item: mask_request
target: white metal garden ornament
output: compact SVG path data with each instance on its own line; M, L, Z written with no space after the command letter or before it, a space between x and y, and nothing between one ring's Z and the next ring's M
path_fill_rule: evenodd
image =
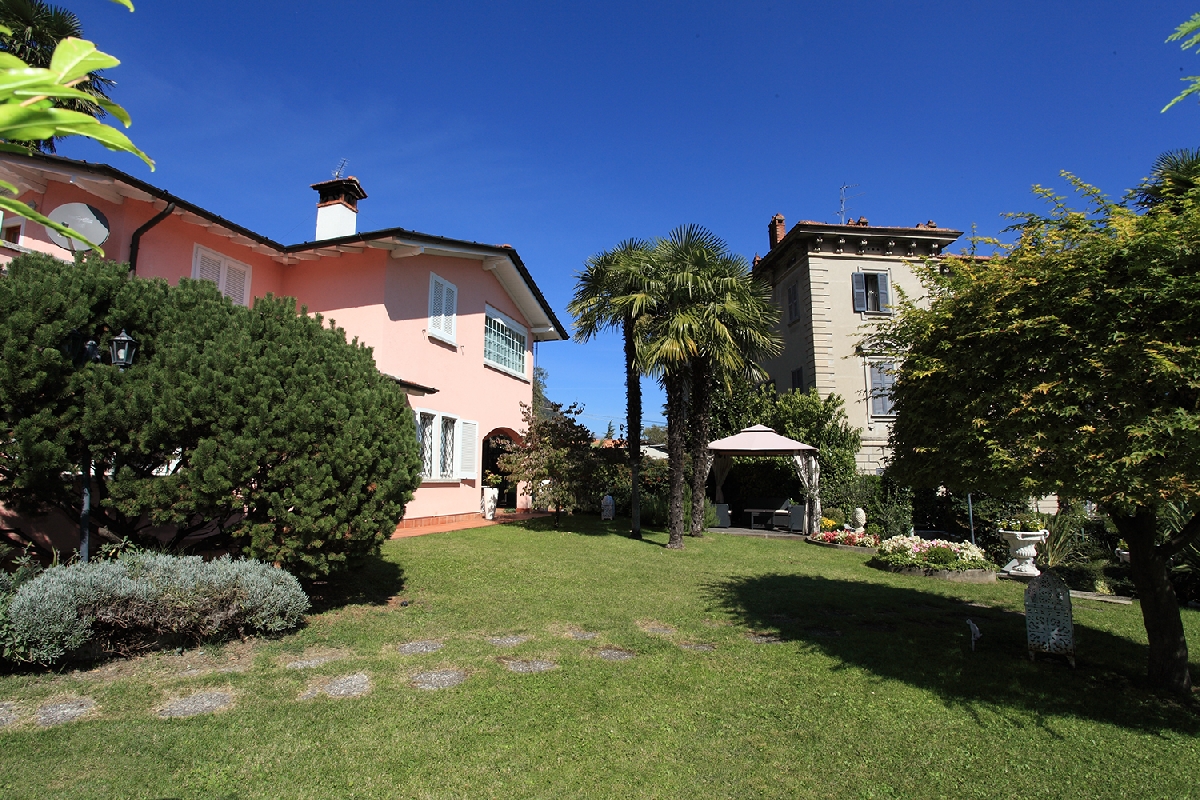
M975 650L976 642L983 636L976 624L971 619L967 619L966 622L969 628L971 640L971 648L973 653Z
M1001 569L1002 573L1014 578L1035 578L1041 574L1034 563L1037 550L1037 544L1045 542L1048 536L1048 530L1044 529L1037 531L1014 531L1001 529L999 532L1008 543L1012 559Z
M1072 607L1069 588L1064 581L1052 572L1046 571L1030 581L1024 592L1026 613L1028 649L1032 661L1038 652L1065 656L1073 668L1075 664L1075 644L1073 630Z
M613 520L615 515L615 503L614 498L610 495L606 495L601 502L601 520Z

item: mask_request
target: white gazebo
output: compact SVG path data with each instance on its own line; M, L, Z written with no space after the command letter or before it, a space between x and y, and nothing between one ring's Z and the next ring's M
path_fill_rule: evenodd
M819 467L817 456L817 448L788 438L763 425L756 425L744 429L734 435L711 442L708 447L713 455L713 466L716 482L716 503L724 503L723 484L732 466L734 456L792 456L806 497L806 534L812 534L820 531Z

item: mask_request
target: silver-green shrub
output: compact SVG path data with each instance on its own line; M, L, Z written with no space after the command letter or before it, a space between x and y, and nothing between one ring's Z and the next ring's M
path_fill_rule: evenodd
M91 655L117 653L126 654L180 641L194 642L253 632L275 633L298 625L310 604L294 575L258 561L225 557L207 562L201 558L134 551L114 560L54 567L18 587L7 608L6 651L12 659L50 664L87 649Z

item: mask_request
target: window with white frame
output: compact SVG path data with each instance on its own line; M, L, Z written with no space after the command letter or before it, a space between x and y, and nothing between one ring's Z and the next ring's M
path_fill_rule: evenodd
M894 416L894 412L892 391L895 381L895 366L892 362L884 361L868 361L870 388L870 408L872 416L881 417Z
M853 302L855 312L891 314L889 277L887 272L856 272L852 274Z
M20 218L15 218L11 219L4 219L3 224L2 235L3 241L13 244L19 244L23 231L24 220Z
M456 326L457 290L455 285L431 272L430 277L429 312L428 334L451 344L455 344Z
M195 249L192 275L193 279L208 280L214 282L223 295L230 298L235 304L248 306L251 295L251 279L252 271L250 266L196 244Z
M420 454L422 475L425 480L439 481L476 480L479 464L478 423L435 411L415 408L416 430Z
M525 359L528 339L526 328L496 309L486 305L485 317L484 361L490 365L523 378L525 377Z
M787 318L789 323L794 322L800 317L800 313L798 287L798 282L795 281L788 285L786 290Z

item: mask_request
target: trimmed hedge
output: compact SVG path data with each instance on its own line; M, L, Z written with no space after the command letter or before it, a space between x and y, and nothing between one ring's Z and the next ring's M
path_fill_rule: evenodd
M207 562L200 557L138 552L124 554L114 560L55 567L20 585L0 612L6 658L16 661L51 664L67 659L133 653L183 642L192 643L254 632L275 633L298 626L310 604L294 575L258 561L225 557Z

